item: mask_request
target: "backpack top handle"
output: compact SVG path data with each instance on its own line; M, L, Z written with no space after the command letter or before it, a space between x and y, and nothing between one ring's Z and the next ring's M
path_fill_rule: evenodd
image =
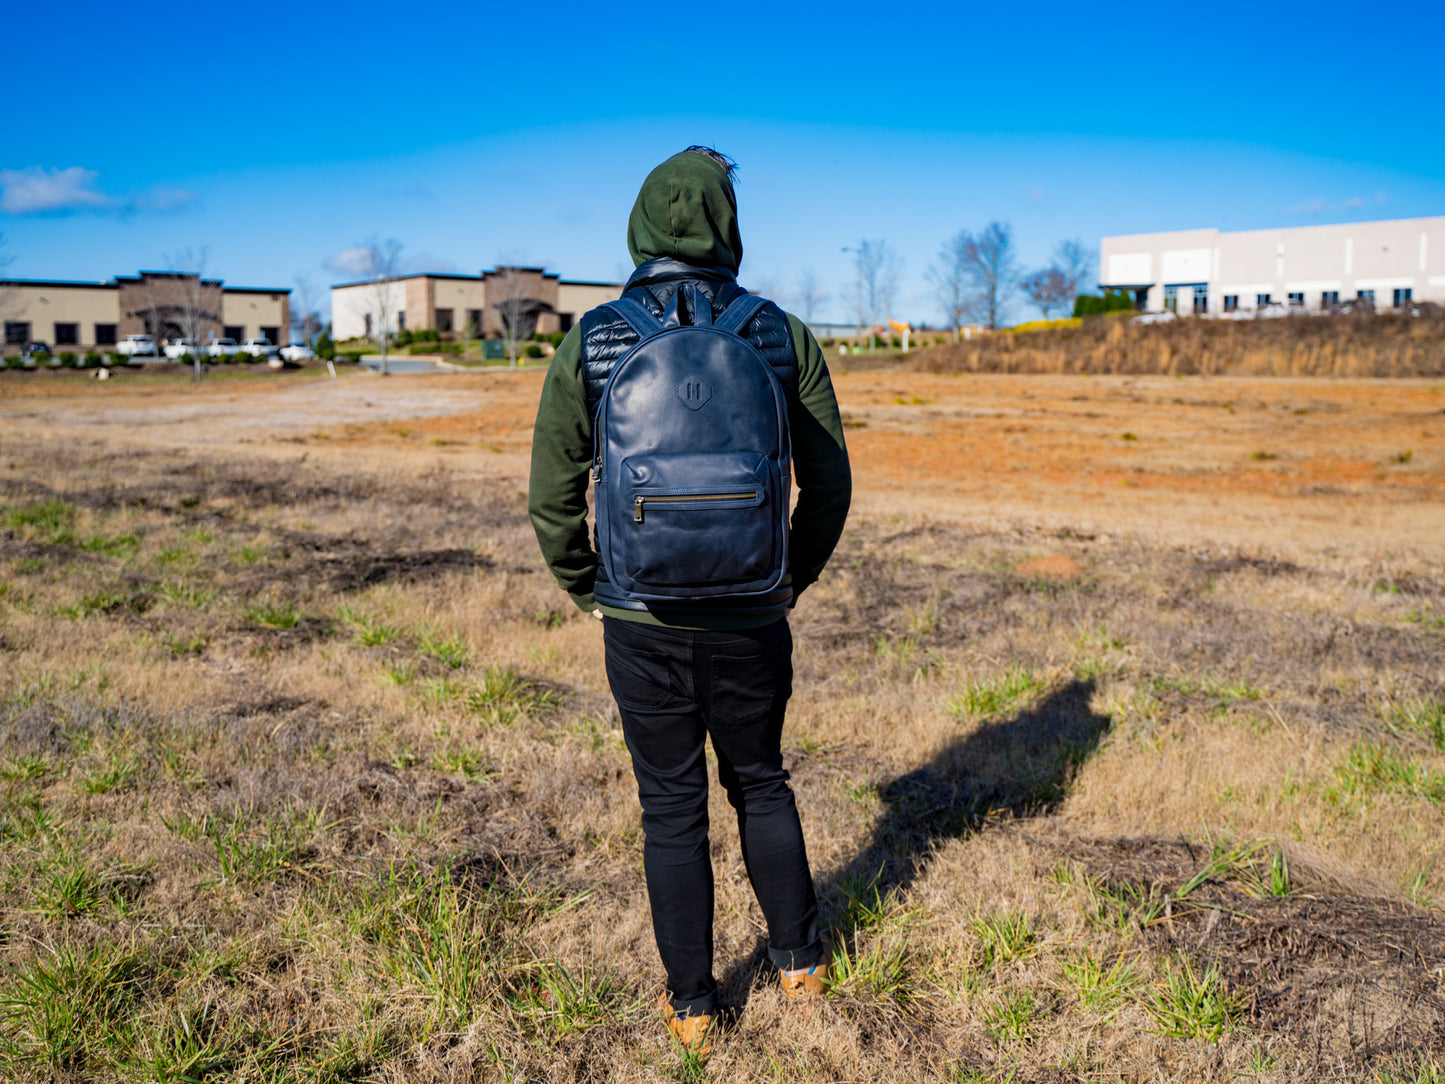
M685 283L674 292L665 309L662 322L664 330L684 326L684 316L690 314L692 318L687 322L694 326L711 326L713 322L713 311L708 297L692 283Z

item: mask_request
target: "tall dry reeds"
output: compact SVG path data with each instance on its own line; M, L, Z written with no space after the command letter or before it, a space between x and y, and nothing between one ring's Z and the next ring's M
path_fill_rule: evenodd
M1445 375L1445 312L1433 307L1412 318L1403 314L1363 314L1240 321L1184 319L1167 324L1137 325L1116 316L1090 318L1078 327L990 335L922 350L910 363L917 372L1052 373L1347 377L1412 377Z

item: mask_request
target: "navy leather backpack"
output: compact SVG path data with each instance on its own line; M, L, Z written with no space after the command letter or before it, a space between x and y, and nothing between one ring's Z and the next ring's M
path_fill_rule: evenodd
M715 324L707 295L689 283L675 291L660 319L636 300L624 297L605 306L636 330L640 340L615 363L603 390L594 422L594 484L598 552L606 574L598 578L595 598L611 607L630 609L704 608L738 612L772 610L792 599L788 566L788 525L791 466L787 403L781 382L760 352L739 334L767 300L745 294L728 304Z

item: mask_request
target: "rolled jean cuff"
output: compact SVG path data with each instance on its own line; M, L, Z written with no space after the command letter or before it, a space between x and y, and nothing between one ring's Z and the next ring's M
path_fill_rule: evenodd
M768 954L771 962L780 970L790 971L810 968L825 961L824 943L819 939L807 946L793 950L781 950L769 945Z
M698 998L687 1000L679 999L672 996L670 990L668 996L669 1003L677 1016L717 1015L721 1008L721 1003L719 994L715 987L711 993Z

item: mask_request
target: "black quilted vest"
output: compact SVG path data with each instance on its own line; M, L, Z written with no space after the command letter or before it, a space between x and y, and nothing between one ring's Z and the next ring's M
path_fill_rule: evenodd
M716 319L731 301L746 294L727 269L719 267L697 267L666 257L647 261L638 267L624 288L624 294L639 302L660 318L674 293L686 282L694 283L710 302ZM590 310L581 320L582 350L581 365L589 416L595 419L602 392L614 365L638 340L638 335L622 318L605 309ZM792 405L797 401L798 364L788 323L781 309L771 302L763 307L742 333L772 367Z

